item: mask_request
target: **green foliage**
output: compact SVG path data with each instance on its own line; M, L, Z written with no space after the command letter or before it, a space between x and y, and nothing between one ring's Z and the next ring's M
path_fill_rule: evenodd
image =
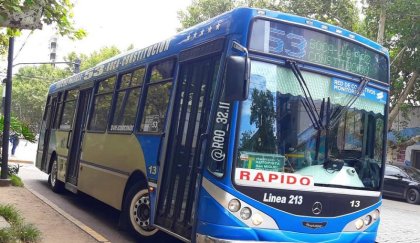
M396 139L396 143L399 144L403 143L409 140L410 138L400 133L402 132L396 130L392 131L392 132Z
M179 30L187 28L216 16L222 13L230 10L236 7L247 6L252 7L263 8L296 14L302 16L312 18L340 26L348 29L353 30L358 28L358 11L354 0L337 0L333 1L329 0L287 0L283 1L277 0L193 0L192 4L184 11L178 11L178 17L182 26Z
M104 47L99 50L100 51L95 51L88 56L89 55L83 54L78 54L74 52L72 52L65 57L64 59L69 62L74 62L78 59L81 60L81 64L80 71L86 70L92 67L105 60L115 56L121 53L121 51L115 46L112 46L108 47Z
M25 225L20 225L14 230L16 233L18 239L22 242L38 242L40 239L41 232L32 224L23 224Z
M178 11L178 18L180 21L182 26L179 30L187 28L216 16L222 13L230 10L237 6L238 1L226 0L193 0L191 5L187 7L186 11Z
M17 209L13 206L8 204L9 205L0 205L0 216L3 216L8 223L9 221L11 228L0 229L0 242L39 242L41 238L41 233L34 225L30 224L25 224L22 218Z
M24 185L24 184L21 178L16 175L12 175L10 176L11 182L11 184L16 187L23 187Z
M318 20L332 24L351 30L355 29L359 20L358 17L358 11L356 5L355 0L337 0L333 1L329 0L293 0L291 1L285 1L285 6L282 8L289 12L301 16L309 17Z
M29 124L30 131L35 133L38 132L41 121L49 87L52 83L72 75L73 71L73 66L71 65L65 69L54 67L48 64L37 66L28 66L20 68L13 78L12 101L11 109L13 117L18 117L24 124ZM78 57L81 61L81 70L85 70L103 61L120 53L120 51L114 46L110 47L105 47L89 55L83 54L77 54L73 52L63 59L67 61L74 62Z
M276 145L275 144L274 129L273 129L275 120L274 101L274 97L270 91L260 91L256 89L253 89L251 97L252 101L250 109L251 111L250 124L254 124L258 128L254 134L250 131L243 133L241 139L240 137L241 150L260 151L258 152L274 153Z
M33 132L30 129L28 124L24 122L20 121L16 118L15 117L11 117L10 122L10 131L14 132L20 137L22 137L30 142L35 142L35 136ZM1 132L0 131L0 136L1 138L2 134L4 123L4 118L2 114L0 117L0 126Z
M386 13L385 28L385 38L384 46L389 49L392 64L391 69L391 103L394 108L398 99L407 86L408 81L415 71L420 72L420 57L418 48L420 45L420 17L419 13L420 1L400 0L367 0L368 5L364 10L366 17L365 22L366 34L371 38L376 40L378 31L378 23L380 16L380 11L381 7L385 8ZM414 106L420 99L420 83L418 79L413 88L409 93L405 103Z
M22 220L22 219L17 210L13 205L9 204L5 205L0 205L0 215L3 216L6 221L7 221L11 224L20 224Z
M49 25L55 25L57 33L63 36L67 36L72 39L80 39L84 38L87 34L85 30L81 29L75 29L73 21L73 13L72 11L74 6L70 0L47 0L43 1L25 0L8 0L0 2L0 22L2 18L6 18L10 13L17 12L21 12L25 9L35 4L41 4L45 2L43 9L43 14L41 18L41 23ZM8 29L7 33L0 31L0 55L4 55L7 51L8 41L9 36L18 36L20 32L17 30L12 30ZM0 28L1 30L6 28Z
M5 229L0 229L0 242L3 243L13 242L14 238L13 232L9 229L7 228L3 228Z
M18 73L14 75L13 81L12 100L11 111L13 116L17 117L24 122L31 125L30 128L33 132L37 132L38 130L46 100L46 98L50 84L72 74L69 70L59 69L47 64L36 67L37 66L29 66L19 69Z

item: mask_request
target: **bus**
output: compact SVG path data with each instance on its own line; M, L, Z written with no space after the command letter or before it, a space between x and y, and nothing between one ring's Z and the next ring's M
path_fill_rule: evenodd
M87 194L121 211L121 226L130 230L143 240L154 239L165 232L187 242L374 242L380 221L381 189L383 182L389 97L389 55L386 49L372 41L348 30L315 20L279 12L250 8L238 8L185 30L166 40L107 60L87 70L50 85L40 136L36 166L49 175L49 183L53 191L67 190Z

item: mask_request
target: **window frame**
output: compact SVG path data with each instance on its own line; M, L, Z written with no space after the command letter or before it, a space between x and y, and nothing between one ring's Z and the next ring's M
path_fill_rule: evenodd
M138 113L134 130L136 134L151 135L160 136L165 133L166 126L167 124L169 107L172 105L171 102L174 92L175 82L177 82L178 70L178 65L179 63L176 57L172 56L149 64L147 67L147 71L145 76L145 80L143 86ZM145 110L147 105L147 100L149 92L149 87L161 85L167 83L171 82L172 84L170 95L168 101L164 119L163 123L164 125L162 131L155 132L143 131L141 129L143 121L143 118L145 114ZM173 61L172 68L172 75L170 78L166 78L159 80L152 81L152 76L153 68L163 63L169 61Z
M136 131L137 123L138 118L140 114L139 113L140 108L142 105L142 99L144 95L144 91L147 79L147 75L148 69L146 65L141 65L127 71L118 74L114 90L113 98L112 102L111 109L108 121L107 131L111 134L131 134ZM133 128L130 130L121 131L115 130L111 130L114 120L116 116L118 99L119 92L125 92L128 90L134 90L140 88L140 92L135 114ZM141 84L134 86L120 88L124 75L133 74L140 69L144 69L144 73L143 75ZM132 80L132 75L131 78Z
M64 99L64 93L66 92L59 92L57 95L57 105L54 119L53 124L51 129L59 129L60 124L62 116Z
M86 132L93 133L105 133L107 132L110 125L110 119L113 112L113 107L115 92L115 88L118 81L119 76L118 73L112 75L96 80L94 83L93 93L91 99L91 104L89 108L88 119L86 126ZM106 95L111 95L111 101L110 103L108 117L107 115L105 129L101 130L91 128L92 122L93 116L94 118L95 108L95 102L97 97L101 96L105 96ZM100 83L106 80L110 79L111 78L115 78L114 84L111 91L107 91L102 93L98 93L99 89Z
M60 111L59 110L60 114L56 129L62 131L71 131L73 127L74 117L76 113L77 105L79 94L79 89L75 89L77 88L73 89L66 90L62 93L61 97L60 102L57 102L58 105L61 105L61 107L59 107ZM74 108L70 128L61 128L63 118L65 110L65 105L70 102L74 102ZM76 97L73 99L69 100L67 99L69 91L70 93L71 91L75 91L76 93Z

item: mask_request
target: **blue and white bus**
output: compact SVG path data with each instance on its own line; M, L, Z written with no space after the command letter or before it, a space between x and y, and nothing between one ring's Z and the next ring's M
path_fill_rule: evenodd
M43 120L36 165L49 175L50 187L57 192L63 189L88 194L121 211L121 223L144 240L153 239L164 231L186 242L375 242L380 219L381 191L384 169L389 93L389 58L387 50L374 42L342 28L310 19L273 11L247 8L238 8L188 29L167 40L108 60L90 69L55 83L50 88Z

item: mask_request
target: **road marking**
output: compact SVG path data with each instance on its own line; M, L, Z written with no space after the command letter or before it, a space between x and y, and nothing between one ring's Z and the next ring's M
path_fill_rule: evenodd
M24 187L29 191L37 197L56 211L64 217L73 223L89 235L99 242L108 243L110 243L110 241L99 233L94 230L83 223L64 211L52 202L37 192L27 187Z

